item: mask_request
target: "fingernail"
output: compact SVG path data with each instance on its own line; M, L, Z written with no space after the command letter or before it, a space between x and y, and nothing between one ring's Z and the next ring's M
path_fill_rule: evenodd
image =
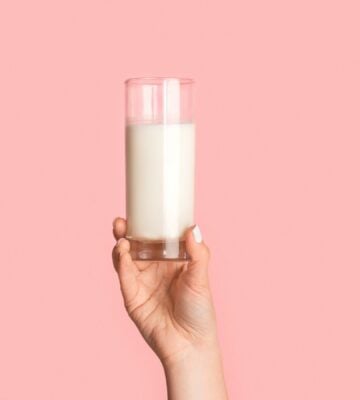
M113 228L115 228L117 218L115 218L112 223Z
M202 241L202 235L200 229L198 225L195 225L195 226L192 231L194 239L196 243L201 243Z

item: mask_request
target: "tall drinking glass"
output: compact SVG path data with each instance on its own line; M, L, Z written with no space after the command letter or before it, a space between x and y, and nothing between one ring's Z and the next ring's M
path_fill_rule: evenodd
M186 260L188 256L185 249L184 233L194 222L195 128L193 110L193 83L192 79L155 77L153 78L137 78L129 79L125 82L126 90L126 192L127 238L130 242L132 258L139 260Z

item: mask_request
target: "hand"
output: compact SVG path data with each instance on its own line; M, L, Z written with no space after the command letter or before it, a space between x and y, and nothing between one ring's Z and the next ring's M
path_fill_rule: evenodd
M130 316L147 342L159 357L164 365L174 363L184 358L195 350L213 348L217 346L215 315L210 292L208 278L208 272L209 250L202 240L200 231L197 226L187 231L185 237L186 249L191 258L191 262L173 261L133 261L129 252L131 244L124 238L126 230L126 221L118 217L114 222L114 236L118 240L113 250L113 258L114 266L118 273L125 306Z
M126 230L126 221L118 217L114 222L114 236L118 240L113 250L114 266L118 273L122 292L126 309L145 339L162 361L165 371L169 400L226 400L227 396L222 367L221 357L217 339L215 315L208 280L208 272L209 250L202 241L200 229L196 226L185 233L186 249L192 261L181 262L161 261L133 261L129 253L130 247L129 241L124 238Z

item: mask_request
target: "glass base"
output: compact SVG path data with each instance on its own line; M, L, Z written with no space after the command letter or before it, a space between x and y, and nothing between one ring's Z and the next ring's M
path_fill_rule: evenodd
M130 253L133 260L140 260L159 261L163 260L182 261L186 261L190 260L190 258L186 251L185 246L185 240L137 240L128 238L130 245Z

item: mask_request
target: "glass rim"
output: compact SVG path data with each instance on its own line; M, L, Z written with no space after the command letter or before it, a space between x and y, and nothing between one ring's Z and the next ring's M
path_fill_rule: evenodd
M193 84L195 79L182 77L164 76L145 76L143 77L139 77L129 78L124 81L125 85L134 84L145 84L160 85L166 81L169 80L175 80L179 82L181 84Z

